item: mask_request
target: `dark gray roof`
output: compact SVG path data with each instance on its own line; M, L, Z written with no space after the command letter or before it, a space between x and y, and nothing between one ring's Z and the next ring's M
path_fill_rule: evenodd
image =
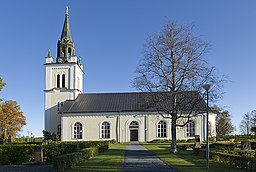
M155 111L160 110L171 109L172 105L170 96L174 95L169 92L163 92L159 93L153 92L134 92L130 93L126 92L127 93L93 93L81 94L74 100L69 100L64 102L64 105L61 110L61 113L82 113L105 112L135 112L139 111L143 112L148 111ZM193 106L193 110L200 111L204 111L206 108L206 103L197 92L180 92L178 98L176 98L181 100L180 107L183 108L179 110L190 110ZM157 96L157 102L164 102L166 103L160 103L161 106L157 105L156 100Z

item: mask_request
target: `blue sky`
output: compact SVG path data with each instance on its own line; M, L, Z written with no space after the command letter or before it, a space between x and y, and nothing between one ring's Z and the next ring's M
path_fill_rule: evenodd
M91 1L85 0L75 0L71 1L63 0L48 0L40 1L28 0L24 1L14 0L1 1L0 20L0 32L1 36L0 47L0 75L8 85L0 93L5 100L14 99L21 105L21 109L27 117L27 124L23 129L24 135L29 131L38 136L42 135L44 124L44 64L48 49L50 49L52 56L56 57L56 51L57 41L60 37L65 15L65 6L69 4L69 9L72 39L75 43L76 54L82 58L85 73L84 80L84 92L117 92L136 91L130 84L135 75L134 70L143 56L142 51L148 34L160 32L164 24L169 20L174 21L181 25L192 24L196 25L195 32L201 39L211 42L213 46L210 52L206 57L210 65L216 66L218 74L228 75L230 80L225 86L223 99L218 102L221 106L225 106L232 114L233 123L238 127L244 113L256 109L256 94L255 89L256 81L254 77L256 73L256 1L250 0L217 0L213 1L197 0L114 0L95 0Z

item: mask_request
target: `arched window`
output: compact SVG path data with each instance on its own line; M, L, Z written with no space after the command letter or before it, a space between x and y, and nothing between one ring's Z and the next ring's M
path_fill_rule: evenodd
M167 133L166 122L164 121L160 121L159 123L158 121L157 130L157 136L160 137L167 137Z
M63 74L62 77L62 87L65 88L65 74Z
M189 121L187 125L186 126L186 133L187 137L191 137L195 136L195 125L194 121Z
M82 139L82 132L83 134L82 129L82 124L80 122L76 122L74 125L74 139Z
M57 78L57 88L60 88L60 75L58 73Z
M101 138L107 139L110 138L110 124L107 122L103 122L101 126Z
M132 121L130 124L130 126L137 126L138 128L139 125L137 121Z
M63 46L62 51L62 57L65 57L65 48Z
M68 56L70 57L72 55L71 52L71 48L69 46L68 51Z

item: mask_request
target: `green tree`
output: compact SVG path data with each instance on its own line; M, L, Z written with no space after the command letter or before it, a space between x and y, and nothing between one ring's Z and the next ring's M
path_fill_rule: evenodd
M217 114L216 123L216 130L217 136L221 137L229 135L233 132L234 132L235 128L233 124L232 123L230 112L226 110L224 110L216 105L214 105L211 109Z
M2 78L0 76L0 92L6 84L4 83ZM0 100L1 101L2 101L1 97ZM1 106L0 109L1 111Z
M144 50L144 57L136 70L137 76L132 83L134 87L144 92L155 92L159 93L164 92L170 92L169 101L170 105L166 105L167 102L162 99L161 94L151 94L151 98L158 107L162 107L166 110L161 115L165 117L171 118L171 123L172 141L171 152L175 153L177 151L176 142L176 128L177 126L181 127L186 125L191 117L193 116L196 109L191 106L196 104L194 99L190 97L191 102L187 102L188 96L180 94L185 91L194 91L201 95L205 92L202 87L204 84L209 83L214 84L214 88L211 91L210 97L212 101L217 99L219 97L223 84L222 80L215 73L215 67L210 67L204 57L208 52L210 48L210 44L195 36L193 32L193 26L179 26L173 22L168 22L160 33L151 35L147 41ZM191 112L180 111L185 108L180 106L190 106L190 107ZM178 119L182 119L183 123L177 123ZM167 111L166 106L171 107ZM186 116L183 114L189 114Z

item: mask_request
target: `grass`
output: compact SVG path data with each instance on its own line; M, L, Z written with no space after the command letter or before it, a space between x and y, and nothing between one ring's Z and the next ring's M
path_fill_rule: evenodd
M67 170L67 172L76 172L85 171L100 172L104 172L106 171L111 172L115 172L120 170L122 163L124 159L124 152L126 148L126 144L113 144L108 151L105 152L100 154L97 156L93 157L86 161L81 163L73 169Z
M175 169L180 172L205 172L206 170L205 166L206 162L205 159L202 158L198 156L194 155L192 151L179 151L175 154L170 154L170 144L162 144L156 143L158 144L141 144L145 147L154 153L163 161L167 164ZM219 163L213 162L211 159L209 162L209 168L210 166L209 172L225 172L229 171L236 172L244 172L247 170L238 169L234 167L227 166Z

